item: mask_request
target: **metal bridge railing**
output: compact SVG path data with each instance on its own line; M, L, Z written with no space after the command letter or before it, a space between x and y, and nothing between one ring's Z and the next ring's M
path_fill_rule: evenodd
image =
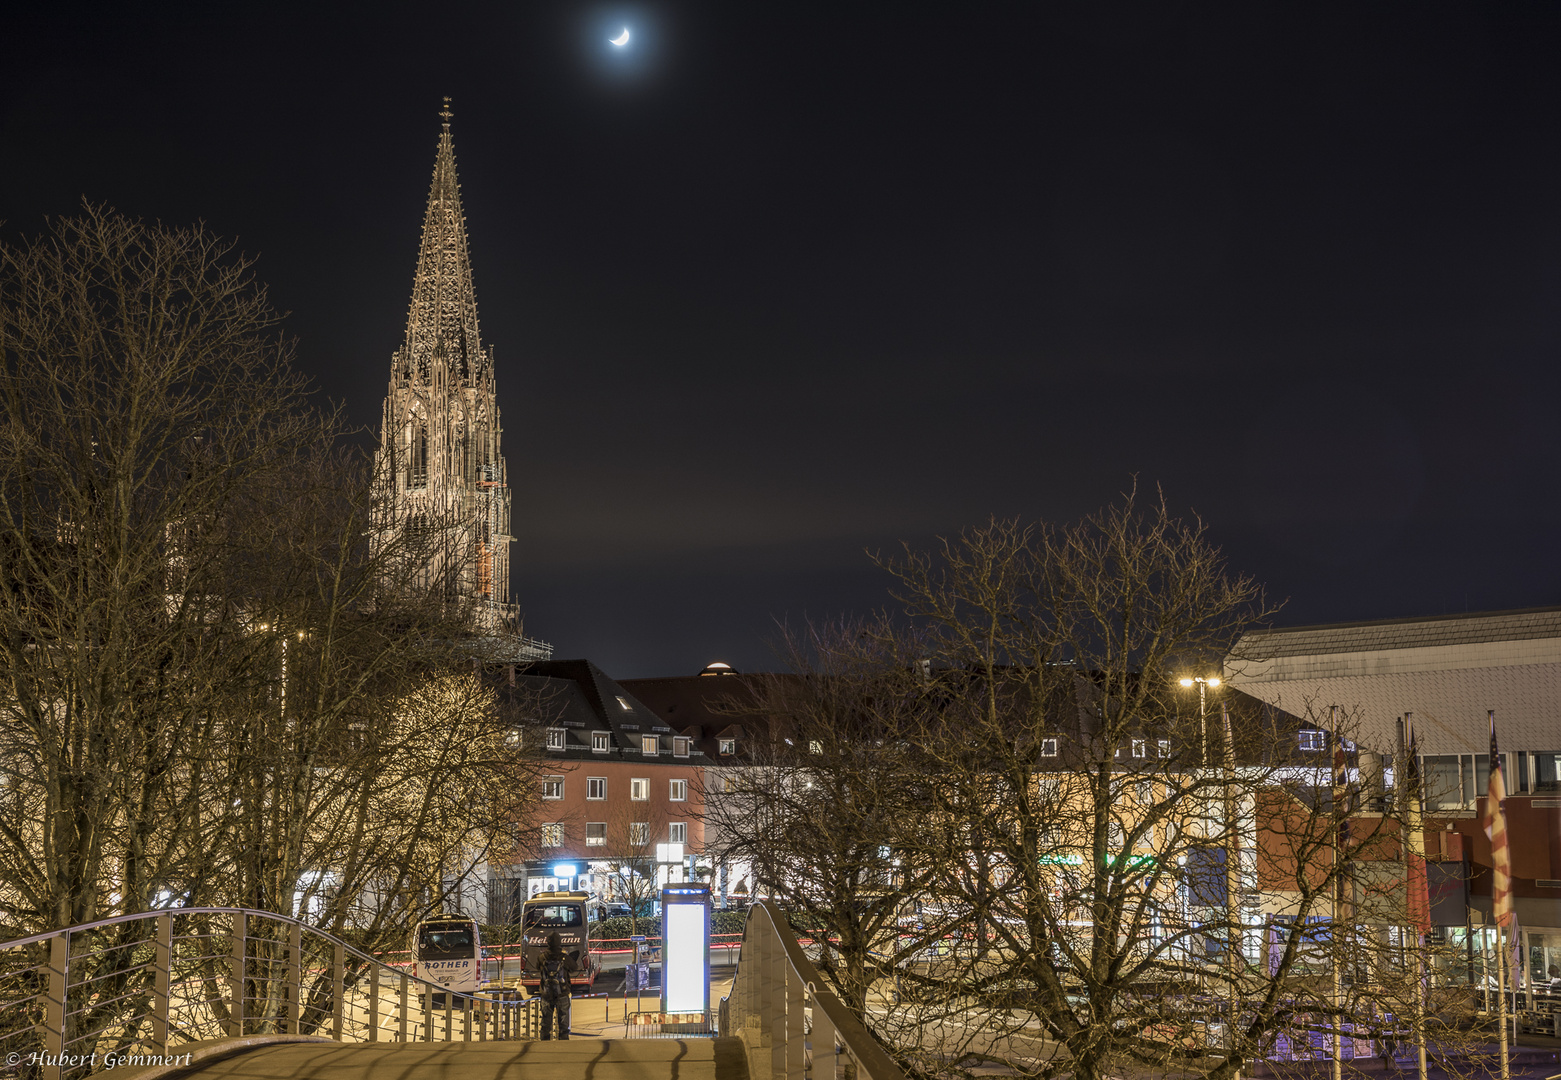
M454 994L294 919L268 912L236 908L178 908L117 917L0 943L0 1076L58 1080L104 1070L106 1059L173 1054L190 1044L248 1036L317 1036L350 1042L479 1041L536 1037L540 1032L539 1001L509 990Z
M798 943L783 912L768 900L752 904L745 927L739 964L729 996L720 1003L719 1034L742 1038L752 1080L837 1080L842 1065L855 1066L847 1072L858 1080L906 1080L904 1075L855 1015L823 986L821 977Z

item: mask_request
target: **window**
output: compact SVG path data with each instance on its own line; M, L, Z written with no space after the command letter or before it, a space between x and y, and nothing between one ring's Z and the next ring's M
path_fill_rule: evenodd
M1157 756L1161 759L1166 759L1170 757L1171 743L1170 739L1159 739L1157 742Z
M669 842L675 844L687 844L687 825L683 822L675 822L669 824Z
M817 740L809 740L809 752L812 754L823 754L823 746L821 741Z
M647 801L649 798L649 778L635 778L631 779L630 796L631 800L638 801Z
M602 777L587 777L587 800L606 800L607 779Z
M687 796L688 784L687 780L681 779L670 780L669 801L687 801Z
M1326 750L1327 737L1324 731L1316 729L1301 729L1298 734L1299 748L1303 751L1322 751Z
M606 845L606 823L594 822L586 824L586 847L600 847Z
M687 737L675 737L673 741L674 745L673 753L675 757L686 757L690 756L690 751L691 739Z
M654 756L658 754L659 748L659 737L654 735L643 735L641 738L642 747L641 745L642 754L649 756Z
M1146 755L1146 740L1139 738L1131 739L1131 755L1135 758L1144 758Z
M633 712L633 707L628 698L620 695L616 695L616 700L624 712Z
M544 799L564 799L564 776L555 775L544 777L542 794Z
M722 755L731 755L736 753L736 738L724 738L719 740L718 752Z
M629 843L633 846L643 846L649 844L649 822L631 822L629 826Z
M723 791L727 793L735 792L740 790L738 778L734 776L728 775L723 778Z
M1552 752L1533 753L1536 782L1535 792L1551 793L1561 790L1561 754Z
M608 753L611 747L611 734L608 732L592 732L592 751L595 753Z
M554 848L563 846L563 823L548 823L542 825L540 831L540 845L545 848Z
M1058 740L1055 738L1047 738L1040 741L1040 755L1043 757L1056 757L1058 754Z
M550 750L563 750L566 746L566 731L562 728L549 728L547 731L547 748Z

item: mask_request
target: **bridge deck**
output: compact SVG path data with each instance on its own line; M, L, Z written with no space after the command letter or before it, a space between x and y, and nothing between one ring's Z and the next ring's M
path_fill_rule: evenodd
M576 1080L747 1080L747 1068L740 1042L735 1039L609 1039L575 1038L565 1041L539 1041L397 1045L313 1043L266 1046L179 1071L177 1076L203 1080L424 1080Z

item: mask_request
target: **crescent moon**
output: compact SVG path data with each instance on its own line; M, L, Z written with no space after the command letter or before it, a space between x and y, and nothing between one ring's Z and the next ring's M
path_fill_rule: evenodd
M610 43L616 46L621 47L627 44L630 39L630 33L628 29L624 28L620 36L616 38L609 38Z

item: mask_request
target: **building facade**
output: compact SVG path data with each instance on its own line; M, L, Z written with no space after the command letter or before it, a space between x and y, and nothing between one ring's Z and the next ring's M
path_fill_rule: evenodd
M1520 929L1526 982L1548 982L1551 967L1561 968L1561 607L1504 612L1278 629L1247 634L1227 660L1225 674L1231 686L1323 727L1335 706L1358 734L1363 779L1369 780L1371 758L1384 761L1383 775L1390 778L1403 761L1402 733L1406 718L1413 724L1423 781L1433 920L1438 935L1453 943L1467 942L1470 975L1481 969L1491 938L1491 856L1481 823L1490 768L1490 713L1494 712L1508 794L1505 805L1511 849L1514 907Z
M674 729L588 660L554 660L512 667L500 691L501 706L517 716L534 755L544 759L529 819L517 823L515 847L490 866L489 920L502 923L518 909L518 901L540 891L583 889L605 903L642 901L656 894L661 884L707 876L702 777L710 761L697 742Z

